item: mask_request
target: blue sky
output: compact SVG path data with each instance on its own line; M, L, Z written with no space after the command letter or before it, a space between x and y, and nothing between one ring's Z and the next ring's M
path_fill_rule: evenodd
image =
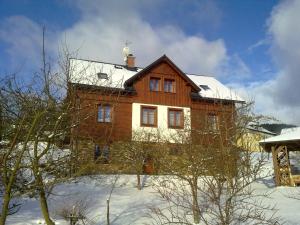
M282 1L274 0L233 0L229 1L217 0L154 0L150 1L136 0L123 1L83 0L67 0L63 1L55 0L0 0L0 71L1 75L17 71L27 76L39 68L41 40L41 27L46 25L47 33L47 50L53 61L57 55L59 47L64 40L72 50L76 50L77 57L122 63L122 57L121 50L126 40L131 42L130 48L136 56L138 65L145 66L161 55L166 54L185 71L190 73L214 75L224 83L236 89L243 97L256 101L256 112L274 116L282 121L299 124L300 118L300 104L297 97L300 93L296 85L300 82L297 72L300 63L297 58L300 44L300 31L295 21L300 21L297 11L300 7L299 0L286 0Z

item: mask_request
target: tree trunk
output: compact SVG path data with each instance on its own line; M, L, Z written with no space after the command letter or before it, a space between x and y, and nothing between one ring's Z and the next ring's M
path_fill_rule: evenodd
M199 224L200 222L200 211L198 203L198 199L197 186L197 180L195 180L192 185L191 190L192 188L192 192L193 204L192 202L193 214L194 222L195 224Z
M141 181L140 174L137 174L137 186L138 190L141 190Z
M39 191L39 193L40 205L43 216L47 225L52 225L56 224L51 220L49 213L47 201L45 192L43 188L42 187Z
M0 217L0 225L4 225L5 224L8 213L8 211L10 200L10 191L7 191L3 197L2 208L1 214Z

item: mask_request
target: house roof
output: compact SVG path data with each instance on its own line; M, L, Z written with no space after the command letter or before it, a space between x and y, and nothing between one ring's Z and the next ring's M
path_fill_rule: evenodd
M211 76L188 74L181 71L168 57L164 55L154 62L145 68L137 67L133 69L128 69L125 65L115 64L97 61L82 59L70 58L69 69L70 83L77 84L117 88L124 89L133 82L154 66L161 61L165 61L171 65L186 81L190 83L197 92L200 98L207 99L213 99L243 102L245 101L237 95L237 93L227 87Z
M200 96L204 98L212 99L231 100L239 102L244 102L244 100L233 90L227 87L220 82L218 80L211 76L199 75L191 74L187 74L188 77L197 85L201 88L201 89L199 93ZM209 88L202 88L200 87L202 86L206 86Z
M276 143L279 142L285 142L300 141L300 127L295 127L297 128L291 128L287 129L279 135L265 139L260 141L260 144Z
M270 131L264 128L258 124L254 123L249 123L246 128L249 130L261 133L263 133L274 136L277 134L275 133Z

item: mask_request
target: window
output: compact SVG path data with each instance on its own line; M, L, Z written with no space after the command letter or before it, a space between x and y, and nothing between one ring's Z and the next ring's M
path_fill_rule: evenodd
M199 85L200 87L201 88L206 91L206 90L210 90L210 87L207 85Z
M94 159L95 160L97 160L101 155L101 151L99 145L95 145Z
M168 112L168 124L169 128L183 128L183 124L184 120L183 115L183 110L181 109L169 109Z
M155 107L142 106L141 111L141 126L157 126L157 108Z
M218 116L215 114L208 114L208 129L212 131L217 131L219 129L218 122Z
M105 145L101 147L97 144L95 145L94 160L100 163L107 163L109 162L110 154L110 150L108 145Z
M152 78L154 77L150 78L150 91L160 91L160 78Z
M97 74L98 78L101 79L108 79L108 75L109 74L100 72L98 73Z
M98 108L98 122L107 122L107 123L111 122L111 106L109 105L99 105Z
M175 81L170 79L165 79L164 82L164 91L166 92L175 93Z

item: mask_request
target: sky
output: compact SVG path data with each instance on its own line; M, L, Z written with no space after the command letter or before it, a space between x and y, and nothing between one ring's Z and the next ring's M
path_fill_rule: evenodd
M228 1L218 0L112 0L108 1L97 0L0 0L0 77L16 72L27 78L31 74L39 70L41 64L42 26L46 27L46 48L50 61L56 61L60 50L65 44L79 58L97 60L123 64L122 50L128 40L131 51L136 57L136 64L142 67L146 66L164 54L171 58L183 71L189 73L214 76L228 86L236 90L244 99L255 102L255 113L276 117L280 122L300 125L300 56L300 7L300 0L232 0Z

